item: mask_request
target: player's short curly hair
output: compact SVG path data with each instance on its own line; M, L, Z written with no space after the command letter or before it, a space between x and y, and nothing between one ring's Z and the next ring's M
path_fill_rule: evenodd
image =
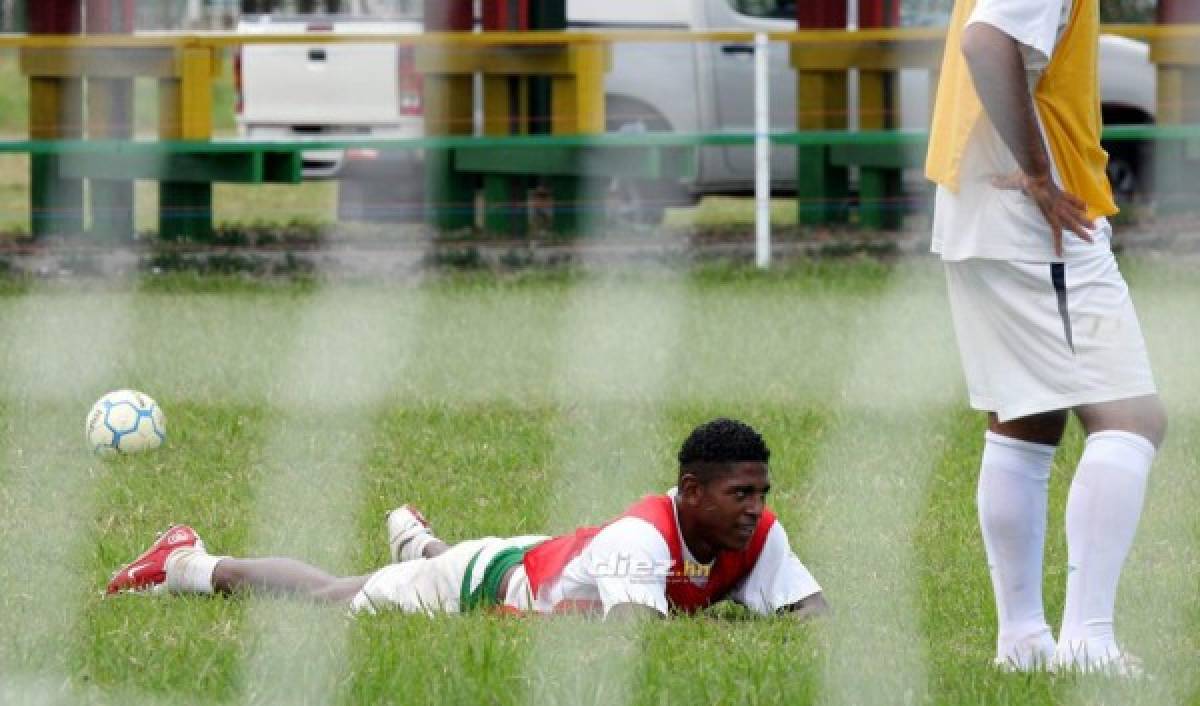
M747 424L728 418L717 418L695 428L684 442L678 456L680 474L693 473L707 479L715 468L738 462L769 462L770 451L759 433Z

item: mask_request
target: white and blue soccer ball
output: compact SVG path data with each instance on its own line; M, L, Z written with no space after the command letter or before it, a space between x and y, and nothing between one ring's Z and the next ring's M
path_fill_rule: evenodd
M139 391L124 389L110 392L99 399L88 414L85 428L87 441L95 453L103 456L136 453L159 447L165 439L166 429L165 418L161 409L153 399Z

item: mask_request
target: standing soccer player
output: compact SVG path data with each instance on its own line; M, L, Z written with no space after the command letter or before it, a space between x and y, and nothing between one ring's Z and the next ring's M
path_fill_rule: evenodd
M954 324L972 407L989 413L977 500L999 618L996 664L1022 670L1043 667L1132 673L1137 665L1118 647L1112 619L1119 577L1139 522L1149 468L1166 431L1166 415L1157 394L1134 306L1110 248L1111 228L1105 217L1117 212L1105 172L1107 156L1100 146L1101 118L1097 71L1099 0L957 0L948 35L931 134L926 175L938 184L932 248L944 261ZM1045 619L1041 590L1049 471L1070 411L1074 411L1089 434L1067 500L1068 573L1063 621L1057 644Z

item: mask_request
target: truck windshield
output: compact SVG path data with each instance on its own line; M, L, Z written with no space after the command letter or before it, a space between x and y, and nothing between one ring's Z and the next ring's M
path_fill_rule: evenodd
M314 15L336 15L346 17L358 17L393 20L421 20L423 13L423 0L241 0L241 11L243 15L299 16Z

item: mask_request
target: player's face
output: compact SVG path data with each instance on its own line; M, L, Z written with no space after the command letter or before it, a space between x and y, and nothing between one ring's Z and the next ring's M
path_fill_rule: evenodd
M765 507L765 500L770 488L768 466L761 462L739 462L727 473L719 476L700 486L702 523L708 540L715 548L735 551L744 549L752 537Z

